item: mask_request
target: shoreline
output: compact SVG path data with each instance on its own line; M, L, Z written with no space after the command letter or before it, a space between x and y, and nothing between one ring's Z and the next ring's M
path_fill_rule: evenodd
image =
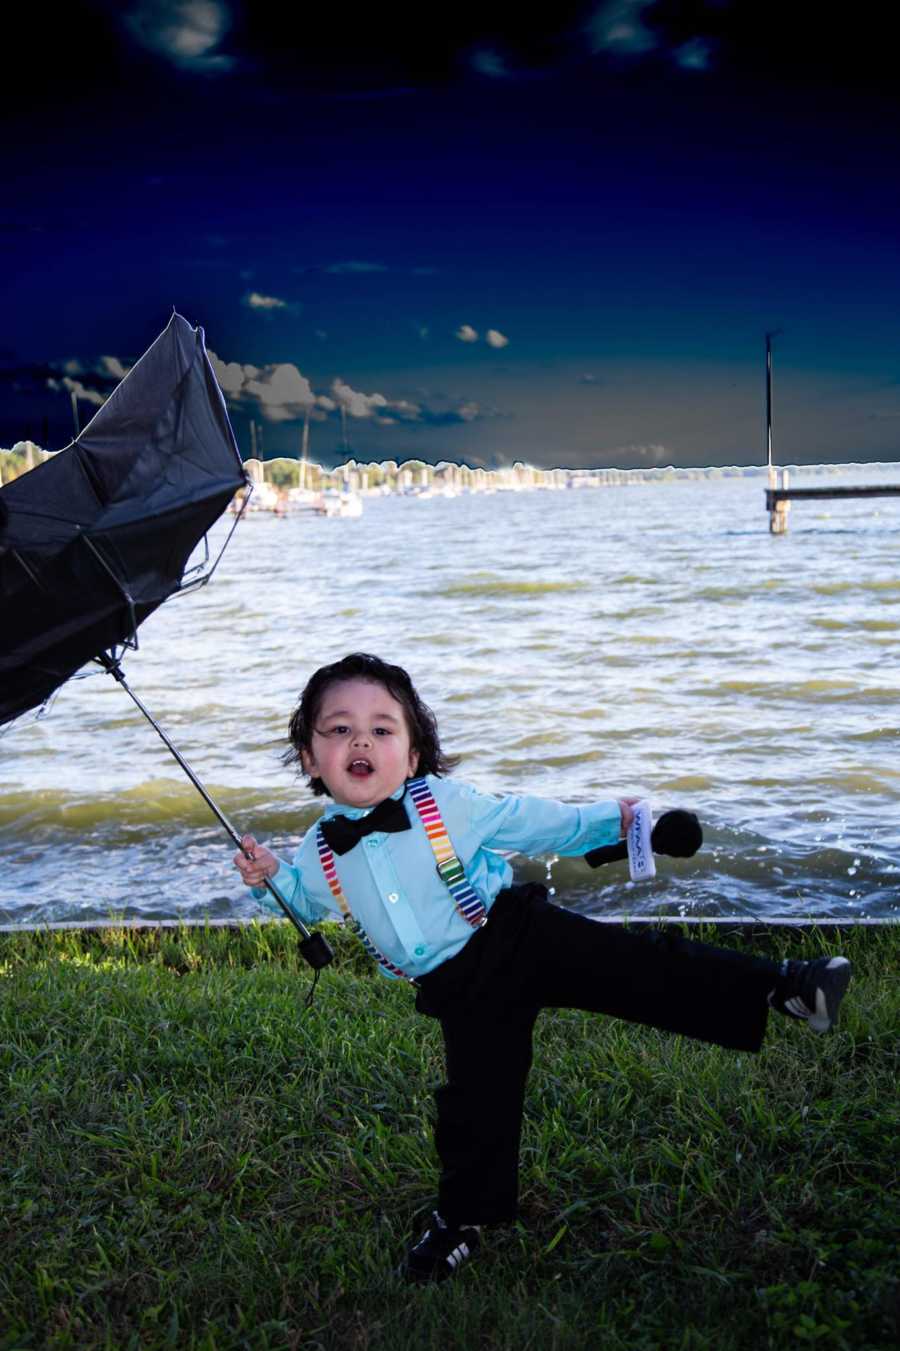
M824 919L777 917L766 919L713 916L646 915L591 915L585 916L601 924L679 926L698 927L711 926L725 933L732 932L743 935L767 932L779 928L808 933L841 933L860 928L900 929L900 919L861 917L843 920L830 917ZM58 921L36 924L0 924L0 934L113 930L203 930L207 928L224 929L240 932L255 925L273 924L291 927L288 919L278 916L264 916L241 920L222 918L195 920L170 919L156 920L132 920Z

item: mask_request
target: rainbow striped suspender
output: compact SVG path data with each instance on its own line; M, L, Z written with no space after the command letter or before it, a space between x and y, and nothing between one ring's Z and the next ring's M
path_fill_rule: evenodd
M462 864L455 854L435 800L423 776L409 781L408 790L430 841L436 860L438 873L450 891L459 914L474 928L479 928L487 922L486 908L466 877Z
M435 800L423 776L407 782L408 791L424 827L436 859L438 873L450 892L458 912L472 928L478 929L487 922L486 908L466 877L463 867L454 851ZM359 936L368 954L391 974L410 981L414 979L382 955L374 946L352 912L339 880L333 852L326 842L319 825L317 829L317 847L325 878L346 922Z

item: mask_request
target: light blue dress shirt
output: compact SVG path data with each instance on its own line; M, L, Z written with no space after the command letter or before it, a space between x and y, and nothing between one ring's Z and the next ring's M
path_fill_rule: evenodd
M376 832L366 836L346 854L334 856L338 877L353 914L379 952L414 979L425 974L458 953L475 931L459 914L448 889L437 874L435 855L411 798L404 802L411 830L394 833ZM428 775L427 781L455 850L470 882L489 912L499 891L513 882L513 869L498 850L534 855L578 856L619 839L621 819L617 800L577 806L532 796L492 796L456 780ZM315 825L305 835L289 865L282 861L273 882L290 908L306 925L340 915L340 909L328 886L317 851ZM339 815L360 819L371 811L330 802L323 817ZM253 888L253 894L268 911L283 913L265 889ZM392 796L402 798L405 785Z

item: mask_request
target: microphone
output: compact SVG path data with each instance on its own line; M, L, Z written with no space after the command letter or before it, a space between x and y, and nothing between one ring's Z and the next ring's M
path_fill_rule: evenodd
M680 809L674 809L661 814L651 832L650 841L653 852L669 856L685 858L693 856L703 844L703 833L698 818L695 813ZM597 848L588 852L584 857L588 864L595 868L607 863L628 859L628 840L622 840L614 844Z

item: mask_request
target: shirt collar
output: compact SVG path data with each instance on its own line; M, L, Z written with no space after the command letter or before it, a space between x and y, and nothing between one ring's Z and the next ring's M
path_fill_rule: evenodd
M376 804L371 807L355 807L338 803L331 800L323 813L324 817L331 817L337 815L343 815L352 820L361 819L371 812ZM394 800L401 800L406 793L408 780L403 782L400 786L390 797Z

